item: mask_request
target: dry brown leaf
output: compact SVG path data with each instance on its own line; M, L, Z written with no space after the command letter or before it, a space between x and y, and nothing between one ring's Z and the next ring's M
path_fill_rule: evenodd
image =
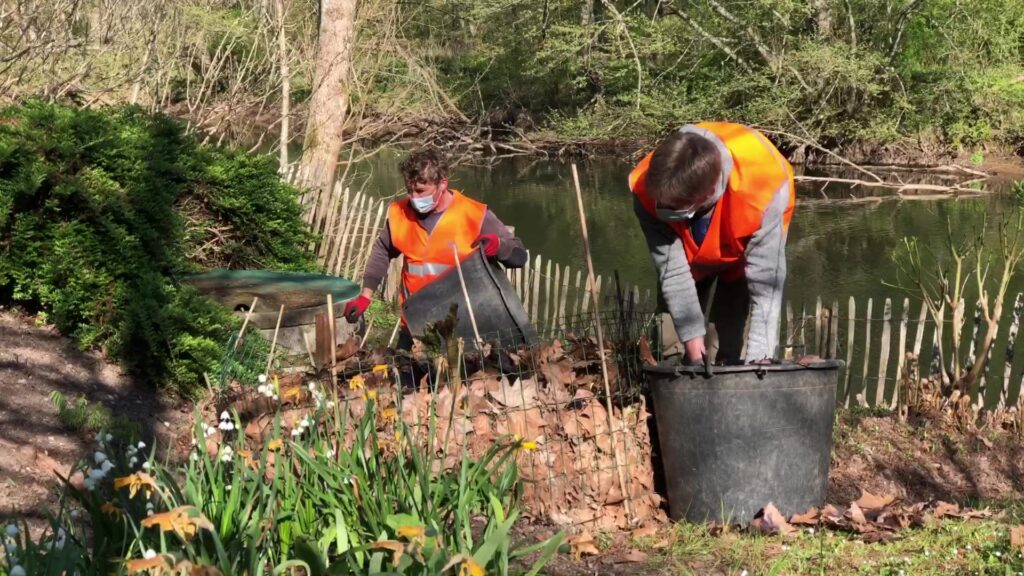
M934 504L933 512L934 518L939 519L948 516L959 516L960 510L958 504L945 502L940 500Z
M751 522L751 526L763 533L767 535L775 535L773 534L787 535L793 533L796 529L787 522L785 518L774 505L770 503L761 511L761 515L757 517Z
M855 501L846 512L845 517L854 523L857 527L866 525L868 522L863 512Z
M660 549L667 548L670 544L669 538L665 538L652 545L652 549Z
M514 384L509 382L508 377L502 376L500 381L498 390L491 395L494 399L505 407L514 408L522 408L534 406L537 402L537 385L536 380L519 378Z
M657 362L651 350L650 344L646 335L642 335L639 342L639 355L643 363L647 365L657 365Z
M653 536L657 534L658 530L657 526L648 526L637 529L630 533L630 535L633 539Z
M648 555L640 550L632 549L617 561L627 563L642 563L648 561Z
M570 544L574 557L579 558L584 555L598 555L599 551L592 536L589 532L582 532L582 533L570 539Z
M1011 529L1010 540L1011 547L1019 551L1024 551L1024 524Z
M343 344L338 346L335 351L335 355L338 362L342 362L354 356L359 351L359 340L353 336Z
M875 495L867 491L862 489L862 496L855 502L860 509L866 513L873 511L879 511L889 506L895 502L896 498L890 495L880 496Z
M802 514L795 514L789 519L789 523L795 525L813 526L818 524L820 519L820 512L816 507L812 507L806 512Z

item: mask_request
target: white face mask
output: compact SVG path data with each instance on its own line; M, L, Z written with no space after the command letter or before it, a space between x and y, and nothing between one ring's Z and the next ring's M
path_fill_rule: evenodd
M411 198L411 203L414 209L421 214L425 214L433 210L437 203L436 199L432 194L431 196L420 198Z

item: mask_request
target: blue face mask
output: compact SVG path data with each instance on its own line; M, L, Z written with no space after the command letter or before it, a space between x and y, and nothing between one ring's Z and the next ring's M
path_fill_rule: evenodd
M437 201L433 195L421 198L411 198L411 202L414 209L421 214L425 214L433 210L437 203Z

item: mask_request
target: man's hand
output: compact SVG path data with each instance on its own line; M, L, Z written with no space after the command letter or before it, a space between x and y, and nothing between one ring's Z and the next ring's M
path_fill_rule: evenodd
M703 363L706 352L704 337L698 337L685 342L683 343L688 361L695 364Z
M355 324L368 308L371 302L370 298L365 295L361 295L355 299L348 302L344 308L343 317L351 324Z
M480 234L473 244L474 247L481 246L486 257L491 258L497 257L498 251L500 244L500 240L498 236L494 234Z

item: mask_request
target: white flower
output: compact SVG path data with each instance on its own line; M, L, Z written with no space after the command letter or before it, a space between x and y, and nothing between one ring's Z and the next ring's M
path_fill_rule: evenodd
M88 477L94 481L98 481L102 479L106 474L105 470L99 469L89 469Z
M101 464L108 459L105 453L98 451L94 455L94 460L97 465Z
M199 456L197 452L192 452L192 454L190 456L190 460L194 462L196 462L199 460Z
M87 477L84 481L84 485L87 490L91 492L95 489L95 482L91 477Z
M195 437L192 437L191 440L191 444L192 446L196 446L197 445L197 441Z
M134 456L132 456L129 461L129 467L134 466L137 464L138 460L138 458Z
M5 529L6 535L12 538L18 536L19 530L17 526L13 524L8 524Z
M308 384L308 388L310 392L315 392L316 390L316 383L314 382L309 382Z
M137 448L141 450L146 448L146 444L142 441L139 441L137 445Z
M311 424L310 420L306 417L304 417L300 423L301 428L308 428Z
M269 389L265 384L261 384L261 385L257 387L257 392L262 395L266 395L268 393Z
M98 432L95 438L96 442L101 445L104 443L104 436L102 432Z
M113 464L108 460L107 460L102 463L101 468L104 473L108 472L113 468Z
M291 436L296 437L300 436L302 433L302 429L300 428L293 428L291 431Z
M18 565L14 565L9 572L10 576L26 576L26 571L22 566Z
M154 515L154 511L152 510L147 510L147 516L152 516Z
M274 400L277 401L279 398L278 394L276 393L275 393L270 397Z
M225 462L230 462L233 456L233 449L229 446L224 446L221 452L221 461L227 463Z
M329 449L326 454L327 456L327 458L332 458L335 456L335 452L333 449Z
M814 528L807 528L807 533L813 535L815 532Z
M206 428L206 436L212 436L216 434L217 430L214 426L210 426Z
M264 374L260 374L258 377L258 381L262 384L266 383L267 381L267 376Z
M16 544L12 543L8 543L5 545L5 549L8 555L12 555L16 552L17 548Z
M220 420L225 421L223 420L228 420L230 417L229 413L225 410L224 409L220 415Z
M151 466L150 462L148 461L146 461L142 463L142 468L147 471L150 470Z
M66 542L66 534L63 528L58 528L56 535L54 539L50 544L50 550L62 550Z
M112 442L113 438L112 434L108 433L105 436L105 441L109 443L110 442Z
M156 558L157 554L153 549L149 549L145 551L143 555L144 559L150 560Z
M232 490L232 486L233 485L229 484L225 486L225 490L227 491L231 491Z
M70 517L73 519L79 519L81 515L81 514L80 510L76 509L75 509L70 512Z
M748 576L748 572L745 568L741 573L740 576Z
M218 426L219 429L223 431L229 431L234 430L234 425L231 421L227 420L222 420Z
M326 405L328 409L333 409L335 405L335 402L333 401L328 401Z

